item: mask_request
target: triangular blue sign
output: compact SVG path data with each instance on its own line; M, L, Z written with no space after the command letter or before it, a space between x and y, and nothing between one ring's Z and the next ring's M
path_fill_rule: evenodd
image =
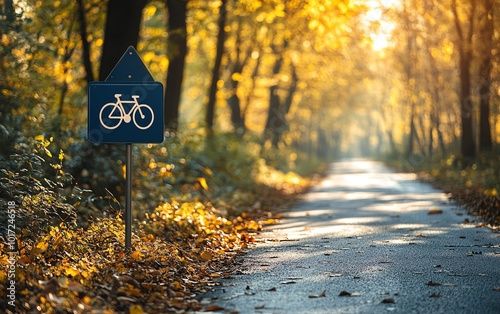
M105 81L108 82L154 82L154 80L147 68L138 54L136 50L133 46L129 46L126 51L117 63L111 72L108 76Z

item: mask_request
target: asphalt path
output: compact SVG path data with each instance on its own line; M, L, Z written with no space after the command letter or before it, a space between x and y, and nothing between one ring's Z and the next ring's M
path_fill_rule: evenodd
M275 225L269 226L259 236L256 245L245 253L239 260L240 265L230 278L219 280L213 290L199 297L206 309L229 313L484 313L500 313L500 234L486 227L481 227L442 192L408 174L397 173L378 162L366 160L347 160L332 164L327 177L311 191Z

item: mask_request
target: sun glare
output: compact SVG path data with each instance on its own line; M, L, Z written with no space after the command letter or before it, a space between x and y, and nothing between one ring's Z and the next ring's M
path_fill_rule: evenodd
M383 50L391 45L391 36L396 24L385 16L384 15L384 9L398 6L401 4L400 0L385 0L381 1L373 0L360 0L359 3L367 6L368 10L363 19L366 27L369 33L369 36L372 42L372 49L375 51ZM373 27L373 25L377 25L377 27Z

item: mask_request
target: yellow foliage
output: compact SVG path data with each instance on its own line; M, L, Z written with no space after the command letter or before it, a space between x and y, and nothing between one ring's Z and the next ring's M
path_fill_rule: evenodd
M484 195L487 196L497 197L498 195L498 193L496 189L494 188L492 189L487 189L484 191Z
M156 12L157 10L155 6L151 5L150 5L143 10L143 15L146 17L144 18L149 18L153 16Z
M8 46L10 41L9 40L6 34L2 34L1 42L3 46Z
M142 58L144 62L148 63L152 61L155 57L155 53L150 51L151 52L147 52L142 55Z

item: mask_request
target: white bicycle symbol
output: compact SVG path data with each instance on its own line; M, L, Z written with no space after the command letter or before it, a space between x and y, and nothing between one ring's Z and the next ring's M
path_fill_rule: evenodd
M141 96L137 95L133 95L131 96L133 100L120 100L121 94L115 94L116 99L116 103L107 103L100 109L99 119L102 125L107 129L113 130L119 127L123 121L128 124L132 120L137 128L144 130L149 128L152 124L154 120L154 114L152 108L146 104L139 104L137 99ZM126 111L123 105L125 103L134 104L128 113Z

